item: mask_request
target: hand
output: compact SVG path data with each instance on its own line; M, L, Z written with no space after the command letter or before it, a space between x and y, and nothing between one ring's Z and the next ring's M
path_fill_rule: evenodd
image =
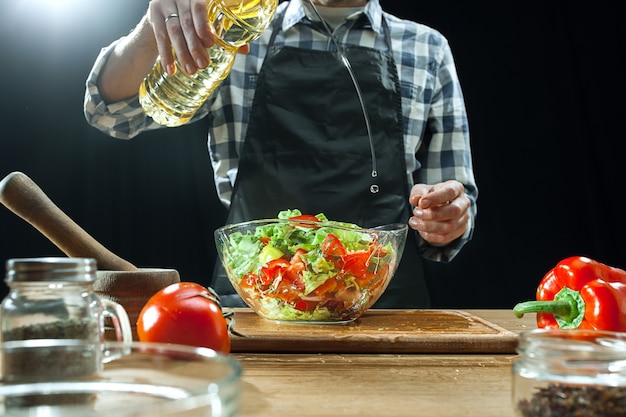
M433 185L421 184L414 185L410 193L409 202L414 207L413 214L408 223L411 228L417 231L424 240L435 245L446 245L464 234L468 226L470 201L464 192L464 185L457 181L452 180Z
M193 74L199 69L206 68L211 61L207 50L215 43L215 36L207 19L207 9L206 0L151 0L148 10L148 20L153 30L156 41L161 63L168 74L173 74L176 70L172 48L174 49L176 56L184 71L189 74ZM245 54L249 52L249 45L245 44L238 51Z

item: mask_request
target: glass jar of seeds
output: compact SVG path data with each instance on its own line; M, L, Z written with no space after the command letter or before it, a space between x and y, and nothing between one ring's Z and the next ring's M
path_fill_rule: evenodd
M596 417L607 417L626 416L626 333L621 333L591 330L556 330L539 329L521 333L519 341L518 350L519 356L513 364L513 407L519 417L571 417L575 416Z

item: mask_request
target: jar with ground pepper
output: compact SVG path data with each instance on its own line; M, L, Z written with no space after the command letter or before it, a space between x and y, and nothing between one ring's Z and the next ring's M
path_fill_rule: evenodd
M518 416L523 417L572 417L576 416L595 417L609 417L626 416L626 333L579 329L557 330L538 329L522 333L519 340L518 350L519 356L513 364L513 405Z
M104 320L109 317L113 321L119 341L132 343L132 335L128 316L122 306L110 300L100 298L92 289L96 276L96 263L94 259L45 257L7 260L5 281L9 287L9 292L2 302L0 313L0 380L2 384L42 383L73 378L89 379L97 376L103 367ZM67 405L92 404L96 398L92 394L49 393L37 395L13 395L3 399L4 409L17 413L26 412L30 413L31 407L54 407ZM56 346L55 341L64 343Z
M0 313L1 332L0 339L2 343L13 341L39 339L72 339L89 342L95 347L104 342L104 318L111 317L115 325L119 341L132 342L132 334L127 314L120 305L112 301L101 298L91 289L96 278L96 263L94 259L80 258L45 257L37 258L12 259L7 261L5 281L9 288L9 293L2 302ZM99 355L93 361L87 361L81 366L76 366L82 357L62 358L35 358L30 355L26 349L23 356L2 357L2 380L40 379L44 378L83 375L100 368L101 364Z

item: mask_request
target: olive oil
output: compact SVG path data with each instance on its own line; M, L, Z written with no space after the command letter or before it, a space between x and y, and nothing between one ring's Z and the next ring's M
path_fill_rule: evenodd
M239 47L260 37L273 18L279 0L208 0L208 20L217 35L215 44L208 49L211 62L207 68L202 69L191 75L187 74L176 60L176 72L172 75L168 75L158 59L150 73L146 77L139 88L139 100L145 113L161 125L172 127L180 126L188 122L219 85L229 74Z

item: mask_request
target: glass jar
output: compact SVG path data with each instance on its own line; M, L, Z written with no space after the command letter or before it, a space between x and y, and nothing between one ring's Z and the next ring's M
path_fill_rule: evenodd
M128 317L123 307L116 302L98 297L92 289L96 276L96 263L94 259L78 258L61 258L45 257L7 260L5 281L9 287L9 293L2 302L0 313L1 330L0 339L4 346L9 346L12 341L31 341L34 347L40 339L73 339L91 346L90 350L77 354L74 350L63 357L53 355L33 357L28 349L14 355L4 354L2 358L2 378L9 380L26 380L30 379L87 375L102 368L99 346L104 342L104 320L109 317L115 326L117 339L122 342L132 342L132 334Z
M539 329L521 333L519 341L518 350L519 356L513 364L513 406L517 415L521 417L539 416L544 417L556 416L563 417L577 416L594 417L626 416L626 333L578 329L558 330Z

